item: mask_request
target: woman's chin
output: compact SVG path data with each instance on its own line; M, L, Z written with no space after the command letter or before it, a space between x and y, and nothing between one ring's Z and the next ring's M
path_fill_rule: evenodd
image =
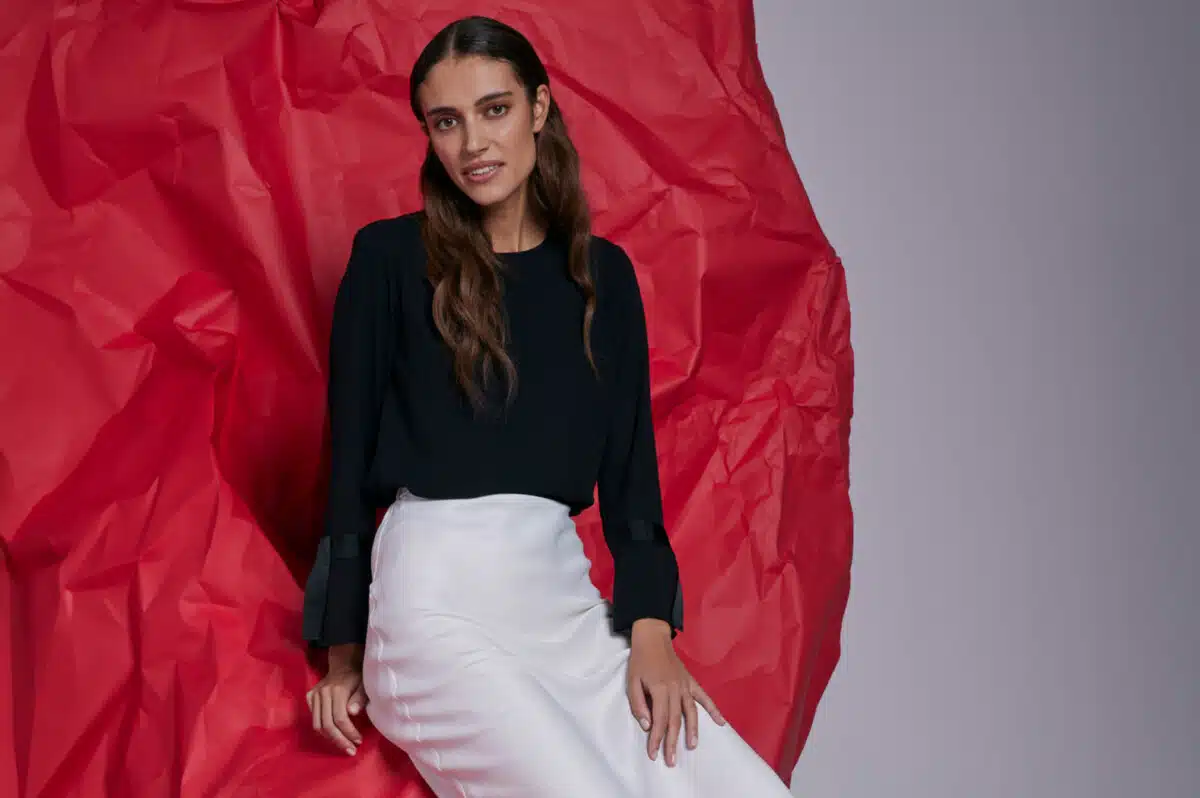
M483 207L497 205L510 197L513 192L511 187L486 185L482 186L470 185L463 187L464 193L477 204Z

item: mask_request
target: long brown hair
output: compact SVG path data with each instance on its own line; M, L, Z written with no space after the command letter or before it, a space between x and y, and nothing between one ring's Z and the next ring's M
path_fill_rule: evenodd
M516 394L517 370L506 349L508 334L501 305L503 264L494 252L482 224L482 209L455 185L430 145L419 176L425 206L420 229L428 258L428 277L434 287L433 318L437 329L453 353L456 380L477 411L484 404L484 393L474 379L479 372L485 391L497 370L505 372L509 404ZM564 242L568 250L568 272L586 300L582 334L586 353L594 374L599 375L591 345L591 328L596 306L594 279L588 262L591 236L590 212L581 183L578 154L569 136L565 121L552 95L546 123L536 135L536 159L529 181L529 210L549 234ZM416 93L432 67L447 57L477 55L509 62L532 106L538 85L549 84L548 73L529 41L515 29L489 17L471 16L452 22L433 37L415 62L410 81L410 103L417 120L424 118Z

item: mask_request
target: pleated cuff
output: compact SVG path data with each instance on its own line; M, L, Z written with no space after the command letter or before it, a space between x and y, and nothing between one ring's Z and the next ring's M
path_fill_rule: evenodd
M365 641L368 616L369 564L364 558L360 538L356 535L339 535L332 538L327 535L320 539L314 565L306 583L303 606L303 639L319 647L323 647L352 642L361 643Z
M676 556L661 524L636 520L627 522L629 535L616 537L630 541L614 552L613 625L615 631L628 635L634 622L641 618L657 618L670 623L672 639L683 629L683 600Z

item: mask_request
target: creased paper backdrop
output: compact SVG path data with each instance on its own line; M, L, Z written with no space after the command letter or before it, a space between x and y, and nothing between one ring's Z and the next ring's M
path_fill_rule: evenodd
M312 733L303 696L318 672L300 641L301 586L315 551L327 469L324 384L332 300L354 232L362 223L420 207L416 176L425 142L407 107L407 74L421 46L445 23L469 13L490 13L527 33L550 68L552 87L582 154L597 232L623 244L637 265L650 320L654 403L667 517L681 563L689 628L676 641L682 657L743 736L788 779L836 661L849 581L851 534L847 460L853 371L844 273L809 208L756 60L751 2L587 0L498 3L286 0L107 1L8 0L0 6L0 505L4 573L0 588L0 794L16 796L416 796L426 794L404 756L371 731L353 760ZM579 519L600 589L609 595L611 569L593 510Z

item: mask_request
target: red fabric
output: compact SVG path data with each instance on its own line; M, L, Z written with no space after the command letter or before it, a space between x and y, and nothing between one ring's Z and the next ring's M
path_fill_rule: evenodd
M7 0L0 13L0 528L5 553L1 612L0 704L0 794L16 796L414 796L426 794L404 757L371 730L354 760L326 745L310 729L303 695L318 673L300 642L301 587L315 551L326 472L324 382L332 300L354 230L368 220L419 208L416 174L425 144L407 106L407 72L420 47L446 22L491 4L272 0L117 1ZM847 463L853 370L844 272L817 224L790 158L755 55L751 2L547 0L542 11L493 12L528 35L551 68L552 86L583 157L597 232L625 245L638 267L650 319L655 410L668 525L680 556L687 613L677 650L745 738L788 779L836 660L849 580L851 532ZM580 520L599 586L607 592L612 576L593 509Z

